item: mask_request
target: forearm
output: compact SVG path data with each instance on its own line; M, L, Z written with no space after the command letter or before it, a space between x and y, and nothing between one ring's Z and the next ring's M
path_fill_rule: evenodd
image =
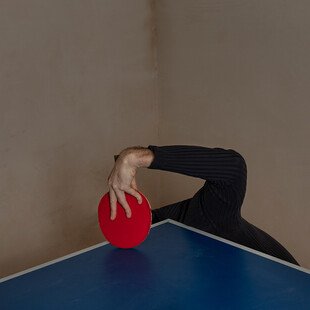
M204 179L210 181L224 181L229 182L238 179L246 177L246 165L242 156L234 150L230 149L202 147L203 146L183 145L157 146L151 145L147 148L151 149L154 155L154 159L149 168L162 170L179 173Z

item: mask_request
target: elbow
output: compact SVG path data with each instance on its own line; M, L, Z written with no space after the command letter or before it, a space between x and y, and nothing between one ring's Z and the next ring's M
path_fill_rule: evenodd
M238 152L234 150L230 150L234 153L235 174L235 178L240 180L241 179L245 181L246 181L247 177L247 166L245 158Z
M247 167L245 159L239 152L238 155L238 166L243 170L247 170Z

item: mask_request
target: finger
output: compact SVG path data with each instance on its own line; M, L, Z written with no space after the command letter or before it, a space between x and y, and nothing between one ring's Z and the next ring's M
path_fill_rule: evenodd
M142 197L139 192L132 188L128 188L130 189L126 189L126 192L133 196L137 199L138 203L141 204L142 202Z
M138 190L136 180L134 177L131 184L131 186L134 190Z
M115 193L116 193L117 199L123 208L124 208L127 218L130 218L131 216L131 210L129 206L125 197L125 193L122 191L117 190Z
M110 185L111 181L111 177L114 172L115 168L113 167L107 179L108 184Z
M110 197L110 208L111 210L110 219L113 220L116 218L116 212L117 202L117 198L115 193L113 189L111 187L110 189L109 195Z

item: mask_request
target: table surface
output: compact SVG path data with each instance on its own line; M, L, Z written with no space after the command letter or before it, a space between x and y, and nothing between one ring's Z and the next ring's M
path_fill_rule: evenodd
M0 309L158 309L310 309L310 271L302 268L209 234L173 221L168 220L152 226L149 236L143 243L134 249L118 249L105 242L0 280Z

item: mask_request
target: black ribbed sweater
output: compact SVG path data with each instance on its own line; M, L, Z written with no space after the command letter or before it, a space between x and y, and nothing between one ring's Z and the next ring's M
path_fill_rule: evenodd
M154 154L154 159L149 168L179 173L207 180L204 184L193 197L158 209L152 210L153 223L155 223L169 218L229 240L284 260L299 265L293 257L281 244L265 232L243 219L241 215L241 207L246 193L247 173L247 167L244 158L237 151L230 149L216 148L188 145L181 145L161 146L149 145L148 147Z

